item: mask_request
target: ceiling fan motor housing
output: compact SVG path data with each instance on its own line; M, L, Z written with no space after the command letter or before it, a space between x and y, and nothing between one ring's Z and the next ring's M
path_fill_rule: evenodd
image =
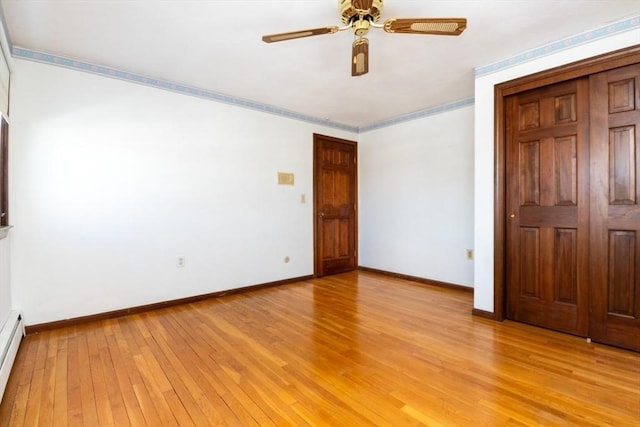
M355 35L361 37L367 34L369 30L370 25L370 21L365 19L359 19L353 23L353 26Z
M383 7L383 0L338 0L339 2L341 18L344 24L351 24L355 21L360 21L365 20L369 23L378 21L381 15Z

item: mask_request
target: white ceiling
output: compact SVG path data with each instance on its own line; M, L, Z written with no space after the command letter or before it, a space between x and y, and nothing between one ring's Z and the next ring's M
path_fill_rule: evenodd
M351 78L350 58L353 35L349 31L270 44L261 42L261 35L339 24L338 0L0 0L12 45L67 57L208 90L355 127L366 125L419 110L473 97L474 68L481 67L555 41L603 26L608 23L640 14L640 2L636 0L419 0L386 0L382 20L392 17L467 17L468 29L459 37L393 34L374 29L369 33L370 47L369 75Z

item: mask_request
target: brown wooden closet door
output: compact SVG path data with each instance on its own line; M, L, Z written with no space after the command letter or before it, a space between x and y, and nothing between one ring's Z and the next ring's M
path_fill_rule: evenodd
M357 219L356 214L357 192L356 142L314 134L314 206L316 218L315 225L315 273L317 277L353 270L357 267L356 255L357 233Z
M506 165L507 169L506 197L507 215L507 318L569 333L586 336L588 325L588 224L589 214L588 80L579 79L513 95L507 99L506 109L507 135Z
M591 120L590 138L592 158L597 159L591 165L591 181L592 185L591 206L591 315L589 331L592 338L598 341L640 351L640 145L638 133L640 129L640 64L638 64L590 76Z

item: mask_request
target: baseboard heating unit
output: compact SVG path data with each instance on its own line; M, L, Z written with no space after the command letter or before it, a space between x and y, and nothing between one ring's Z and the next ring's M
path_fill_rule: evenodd
M1 402L11 370L17 354L20 343L25 334L24 323L20 314L16 311L11 311L5 323L0 330L0 400Z

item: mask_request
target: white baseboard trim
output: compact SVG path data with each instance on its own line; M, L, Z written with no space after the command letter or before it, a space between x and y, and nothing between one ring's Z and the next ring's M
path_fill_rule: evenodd
M5 323L0 330L0 401L1 401L17 354L20 343L25 334L24 322L19 312L11 311Z

